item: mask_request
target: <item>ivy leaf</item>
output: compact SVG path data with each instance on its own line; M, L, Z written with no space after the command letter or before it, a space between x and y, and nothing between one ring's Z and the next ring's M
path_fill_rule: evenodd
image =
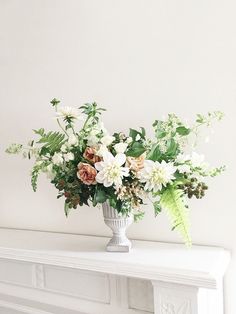
M142 143L138 142L134 142L127 152L127 156L136 157L138 157L146 151L146 150Z
M181 126L176 128L176 132L180 135L184 136L188 135L191 131L191 129L185 127L185 126Z

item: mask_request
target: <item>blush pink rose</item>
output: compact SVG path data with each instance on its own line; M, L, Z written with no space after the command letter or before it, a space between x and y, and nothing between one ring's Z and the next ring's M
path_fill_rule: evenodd
M96 178L97 173L96 169L92 166L86 163L81 163L83 162L79 163L77 167L78 167L77 176L84 184L89 185L95 184L97 183L95 178Z

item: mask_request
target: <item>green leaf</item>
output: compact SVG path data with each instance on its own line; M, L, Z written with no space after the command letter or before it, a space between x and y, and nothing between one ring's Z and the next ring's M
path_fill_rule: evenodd
M172 227L178 231L182 236L186 244L186 245L191 246L191 240L189 232L189 213L187 208L184 203L183 196L183 191L179 189L176 189L172 186L168 186L166 190L162 194L160 202L160 206L166 210L172 224Z
M159 148L158 144L154 144L152 148L147 157L147 159L155 161L158 161L159 160L161 156L161 152Z
M170 156L168 157L173 157L177 155L178 151L178 146L176 142L175 142L173 138L172 137L168 143L167 152L166 150L166 155Z
M64 205L64 212L66 217L68 217L70 209L69 204L70 203L65 202Z
M144 212L138 212L134 214L134 222L139 222L137 221L142 220L145 214Z
M100 187L98 186L95 192L93 201L93 205L95 206L99 203L103 203L107 200L107 196L105 191Z
M191 129L185 127L185 126L181 126L176 128L176 132L180 135L184 136L188 135L191 131Z
M129 156L134 157L138 157L143 154L146 150L142 143L138 142L134 142L127 152L126 155Z
M136 139L137 134L138 136L139 134L140 138L145 139L146 132L144 128L143 127L139 128L141 129L141 132L134 129L130 128L129 136L132 137L133 141L137 140Z
M146 134L146 131L144 127L141 127L141 132L142 136L140 137L145 138Z
M162 210L161 206L160 205L160 201L156 201L153 203L155 215L156 217Z

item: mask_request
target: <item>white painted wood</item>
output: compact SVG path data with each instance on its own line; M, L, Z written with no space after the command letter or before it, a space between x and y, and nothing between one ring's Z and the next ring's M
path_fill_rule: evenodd
M44 289L49 291L61 293L68 295L77 297L81 299L85 299L99 302L104 303L110 303L110 293L108 275L102 273L86 271L80 271L80 270L62 267L48 266L44 266L45 285Z
M152 283L148 280L138 279L134 278L128 278L128 300L129 308L134 309L136 309L146 311L152 313L154 312L153 290Z
M129 254L104 252L108 238L77 235L4 229L0 229L0 258L6 258L44 264L61 266L126 276L154 280L199 286L206 288L216 288L220 282L230 258L229 252L221 248L201 246L193 246L192 249L187 249L183 244L173 244L144 241L133 241L133 249Z
M0 229L0 309L4 308L16 314L20 313L33 314L144 314L152 313L159 314L223 314L223 300L222 279L230 257L229 253L221 248L195 246L190 250L182 245L141 241L133 241L134 248L129 254L119 253L109 253L104 251L108 238L42 232Z

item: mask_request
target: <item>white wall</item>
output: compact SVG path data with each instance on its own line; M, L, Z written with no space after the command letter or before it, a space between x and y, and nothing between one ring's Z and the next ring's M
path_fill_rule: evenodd
M62 201L56 200L56 191L44 178L40 181L38 193L32 193L29 176L30 164L16 157L12 157L4 155L4 148L11 142L31 139L31 129L40 127L57 128L49 102L54 97L63 100L64 104L78 106L86 102L95 100L109 110L104 115L105 124L111 131L120 130L126 131L130 127L145 126L151 131L150 126L153 120L169 112L174 112L189 119L196 113L217 109L222 110L227 114L225 120L215 128L215 133L208 144L203 143L199 149L208 156L209 161L216 165L224 163L228 165L228 172L209 183L211 187L205 199L191 202L192 212L192 235L194 243L222 246L233 251L233 260L226 279L226 314L236 314L236 269L235 210L235 159L236 53L236 4L234 0L152 0L122 0L118 1L104 0L0 0L0 117L1 155L0 171L1 175L0 188L0 226L5 227L35 229L88 234L108 235L109 231L104 225L101 213L98 209L84 207L72 213L68 219L64 217ZM178 235L170 231L167 219L164 214L154 220L152 207L146 207L147 213L143 221L131 227L129 233L132 238L149 239L180 242Z

